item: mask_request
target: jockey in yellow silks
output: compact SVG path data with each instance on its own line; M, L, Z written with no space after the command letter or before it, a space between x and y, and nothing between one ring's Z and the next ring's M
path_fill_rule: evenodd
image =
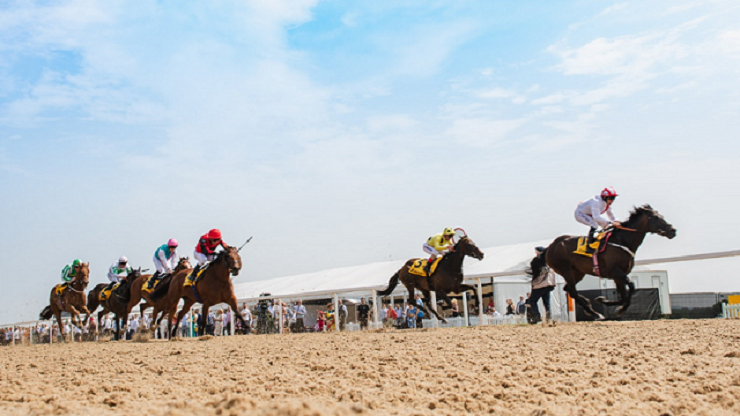
M429 237L427 241L423 245L423 250L430 255L427 265L425 266L425 270L428 274L431 270L431 266L438 256L441 256L448 252L453 250L454 243L453 238L457 233L452 228L448 227L442 233Z

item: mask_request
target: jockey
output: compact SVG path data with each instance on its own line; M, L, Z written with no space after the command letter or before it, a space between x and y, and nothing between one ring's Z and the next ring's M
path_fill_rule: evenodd
M591 227L588 235L587 248L587 253L591 250L590 246L593 241L595 231L599 228L605 228L611 224L617 226L620 224L616 220L611 208L613 202L618 195L612 187L605 187L599 195L596 195L592 198L579 203L575 212L575 217L578 222ZM609 220L602 217L605 212Z
M201 236L194 252L194 257L198 262L198 264L192 272L191 276L195 277L200 269L204 267L208 262L213 260L216 256L215 250L220 246L224 248L228 248L228 245L223 242L221 233L219 229L213 229Z
M438 256L444 255L446 253L453 250L454 241L452 239L457 233L450 227L444 229L443 233L437 234L428 238L428 239L423 246L423 250L430 255L428 262L424 269L428 274L431 270L431 266Z
M179 262L179 258L176 252L178 245L178 241L172 237L168 242L168 243L161 246L155 251L153 259L156 269L156 271L153 277L158 280L160 280L173 272ZM150 282L150 286L153 284L154 278Z
M106 288L105 290L110 290L115 284L120 282L126 279L127 275L133 272L133 269L128 265L128 261L126 256L121 256L118 261L113 263L110 267L107 276L111 282Z
M71 265L65 265L62 271L61 276L63 282L62 287L65 288L71 283L73 282L76 277L77 272L80 270L82 263L81 259L75 259Z

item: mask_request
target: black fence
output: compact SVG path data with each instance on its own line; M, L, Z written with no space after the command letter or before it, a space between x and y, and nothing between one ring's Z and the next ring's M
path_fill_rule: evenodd
M609 300L615 300L619 299L616 289L584 290L577 292L590 300L594 309L610 320L655 320L661 318L661 313L659 291L656 287L647 289L636 289L633 294L629 308L619 317L615 316L618 306L606 306L593 300L602 296ZM595 317L587 315L580 306L576 303L576 317L577 321L592 321Z

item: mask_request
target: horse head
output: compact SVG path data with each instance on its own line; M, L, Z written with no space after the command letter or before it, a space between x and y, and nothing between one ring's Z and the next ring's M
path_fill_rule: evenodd
M82 288L78 290L85 290L89 283L89 262L87 263L82 263L79 270L76 275L75 283L79 284Z
M646 232L653 233L671 239L676 236L676 229L664 219L665 218L649 205L647 204L640 207L635 208L627 221L623 225L627 227L633 226L633 228Z
M227 246L220 254L221 258L226 264L229 270L231 275L237 276L242 266L242 261L237 248L232 246Z
M141 276L141 267L135 269L132 268L130 273L127 274L126 282L132 282L134 281Z
M484 258L484 254L475 244L469 237L466 236L461 238L455 246L455 251L459 251L464 255L470 256L479 260L481 260Z
M178 262L178 263L173 272L175 273L179 272L183 270L192 268L192 266L190 262L189 261L189 257L181 257Z

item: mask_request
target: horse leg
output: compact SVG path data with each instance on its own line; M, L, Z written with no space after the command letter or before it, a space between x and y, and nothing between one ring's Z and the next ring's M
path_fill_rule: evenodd
M209 335L206 331L208 313L209 313L210 304L206 303L202 304L200 320L202 321L202 326L200 321L199 323L198 328L198 336Z
M430 306L428 309L422 302L422 310L426 312L428 314L432 314L438 319L445 323L447 323L446 319L445 318L440 316L437 311L436 309L436 305L431 305L431 296L429 291L427 291L420 289L425 298Z
M67 342L63 323L61 317L61 312L58 308L54 308L52 307L53 312L55 316L59 328L59 332L63 341Z
M565 288L568 294L583 308L585 313L590 316L596 316L596 320L605 320L604 316L594 310L589 299L579 294L578 293L575 287L575 284L566 284ZM565 280L568 281L568 279Z
M230 298L226 301L227 305L231 307L232 312L240 321L242 325L242 328L246 328L247 326L246 322L241 314L238 309L237 299L233 293ZM230 334L235 334L235 329L231 328L231 324L229 322L230 328Z
M178 328L180 323L184 316L190 309L195 302L189 298L185 298L184 301L183 307L177 315L176 323L173 327L170 332L170 339L174 339L177 333L176 332ZM170 309L170 313L168 313L168 317L171 317L173 315L172 311L176 310L177 302L173 302L174 304Z

